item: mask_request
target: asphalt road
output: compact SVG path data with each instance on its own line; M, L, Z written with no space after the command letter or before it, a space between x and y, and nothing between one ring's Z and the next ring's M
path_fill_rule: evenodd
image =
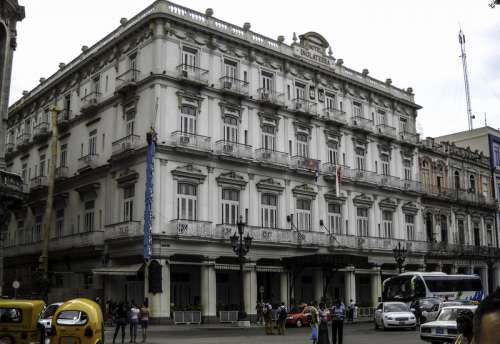
M276 344L288 344L311 343L310 336L308 328L288 328L285 336L271 335L273 336L266 336L263 328L245 328L221 327L178 325L180 326L151 326L148 337L147 344L162 344L166 343L185 344L261 344L269 343ZM418 331L406 330L395 330L385 331L375 330L371 323L348 325L344 327L344 344L402 344L400 343L408 344L425 343L420 340ZM106 344L112 343L112 331L106 331ZM125 344L129 343L128 327L125 339ZM121 344L120 333L117 338L116 344ZM138 334L138 343L140 343L140 331Z

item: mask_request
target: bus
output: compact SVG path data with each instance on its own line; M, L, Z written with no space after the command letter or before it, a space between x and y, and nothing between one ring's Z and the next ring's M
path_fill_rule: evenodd
M406 272L390 278L383 281L382 301L400 301L409 303L418 299L427 298L436 298L452 300L460 300L481 301L484 296L481 279L476 275L450 275L440 272Z

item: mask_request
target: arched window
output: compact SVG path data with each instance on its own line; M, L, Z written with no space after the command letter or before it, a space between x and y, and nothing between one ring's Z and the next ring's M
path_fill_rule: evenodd
M459 173L460 172L456 171L454 173L454 186L456 190L459 190L460 188L460 178Z
M222 223L227 224L236 224L238 220L239 214L239 190L231 189L222 189Z
M197 220L197 186L193 184L187 183L178 183L177 192L177 218L187 220Z
M469 192L474 193L475 193L475 179L474 175L471 174L469 178Z
M277 228L277 197L275 194L263 193L261 197L261 221L262 227L269 228Z

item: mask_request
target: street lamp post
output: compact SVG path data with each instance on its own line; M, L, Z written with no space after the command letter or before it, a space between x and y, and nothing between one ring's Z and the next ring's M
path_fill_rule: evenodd
M401 245L401 242L398 242L398 244L393 250L394 258L398 267L399 272L401 275L403 267L406 258L407 252L406 248Z
M236 232L230 237L232 248L233 250L238 257L239 262L240 276L240 309L238 313L238 320L244 320L246 317L246 313L244 309L244 288L243 269L243 265L245 261L245 257L248 253L250 249L253 238L248 234L244 238L244 228L245 224L242 219L242 216L240 216L237 226L238 230L238 235Z

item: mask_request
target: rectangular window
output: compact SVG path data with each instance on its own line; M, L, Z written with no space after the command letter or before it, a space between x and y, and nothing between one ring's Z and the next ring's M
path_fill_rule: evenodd
M261 74L261 84L263 89L268 91L271 92L274 90L274 74L264 71L262 71Z
M93 130L89 133L88 146L88 154L91 155L96 155L97 153L97 129Z
M309 152L308 135L304 133L297 133L296 137L297 141L297 156L308 158L309 156Z
M224 76L228 79L239 79L237 76L237 63L233 61L225 59L224 62Z
M239 212L239 191L232 189L223 189L222 192L222 223L227 224L235 224L238 222Z
M496 143L494 143L493 146L493 150L494 162L496 166L500 166L500 145Z
M357 217L356 219L357 235L360 236L364 237L368 236L369 231L367 230L369 229L368 224L368 208L362 208L358 207L356 209L356 213Z
M338 143L334 141L328 141L327 145L328 151L328 162L333 165L337 165L338 163Z
M353 117L363 117L362 106L362 104L358 102L354 101L353 102Z
M100 76L98 75L92 79L92 88L94 93L99 94L100 92Z
M407 158L404 158L403 161L404 175L404 179L408 181L412 180L412 166L411 159Z
M391 175L390 174L390 161L389 154L388 152L381 154L382 175L387 176Z
M365 157L365 149L361 147L356 147L355 149L356 169L361 170L366 170Z
M330 203L328 205L328 222L330 233L335 234L342 234L342 225L341 206L340 204Z
M486 242L487 246L493 246L493 235L492 224L488 223L487 225L486 223Z
M378 124L381 125L386 125L387 123L386 112L382 110L378 110L377 112L377 116Z
M61 144L60 149L60 153L59 166L62 167L67 167L67 144Z
M412 214L405 214L405 223L407 236L407 240L415 240L415 216Z
M224 119L224 140L227 141L231 142L238 143L238 119L234 117L230 116L225 116Z
M276 131L275 126L267 124L266 124L262 126L262 148L269 150L275 151L276 149Z
M383 227L383 234L385 238L392 238L393 232L393 213L390 211L382 211Z
M261 199L261 221L262 227L267 228L277 228L277 196L273 194L262 194Z
M302 100L306 99L305 92L305 85L301 83L296 82L295 85L295 95L296 99L298 99Z
M131 185L123 189L123 220L124 222L133 221L134 207L135 186Z
M408 122L406 118L402 117L400 117L399 124L399 129L401 133L407 133L409 131L408 128Z
M327 93L326 92L325 100L326 108L328 111L332 111L336 109L337 107L336 98L335 94Z
M197 130L197 118L196 114L197 110L195 107L188 105L182 105L181 107L180 118L180 131L184 133L191 134L196 134Z
M21 172L21 176L23 183L27 183L28 179L27 181L27 163L23 163L22 166Z
M189 47L183 47L182 54L182 63L184 68L187 69L194 69L188 67L197 67L197 50Z
M64 110L68 112L68 116L69 115L69 111L71 111L71 93L69 93L64 96Z
M40 155L39 167L38 176L45 176L46 160L46 156L47 155L44 154Z
M297 226L298 230L305 231L310 231L311 229L311 200L307 199L297 199L296 203L297 205L296 214L297 212L296 218L297 216Z
M84 207L84 226L83 228L84 232L89 232L94 231L95 221L95 208L94 210L95 205L95 201L91 200L93 201L89 201L85 202Z
M38 215L35 219L35 229L34 233L33 242L38 242L42 240L42 231L43 221L43 217L42 215Z
M25 241L24 221L20 220L17 223L17 243L18 245L22 245L26 242Z
M56 238L60 238L64 236L63 229L64 231L64 209L60 209L56 211L56 217L55 236Z
M197 185L186 183L178 183L177 188L177 218L187 220L197 220Z

